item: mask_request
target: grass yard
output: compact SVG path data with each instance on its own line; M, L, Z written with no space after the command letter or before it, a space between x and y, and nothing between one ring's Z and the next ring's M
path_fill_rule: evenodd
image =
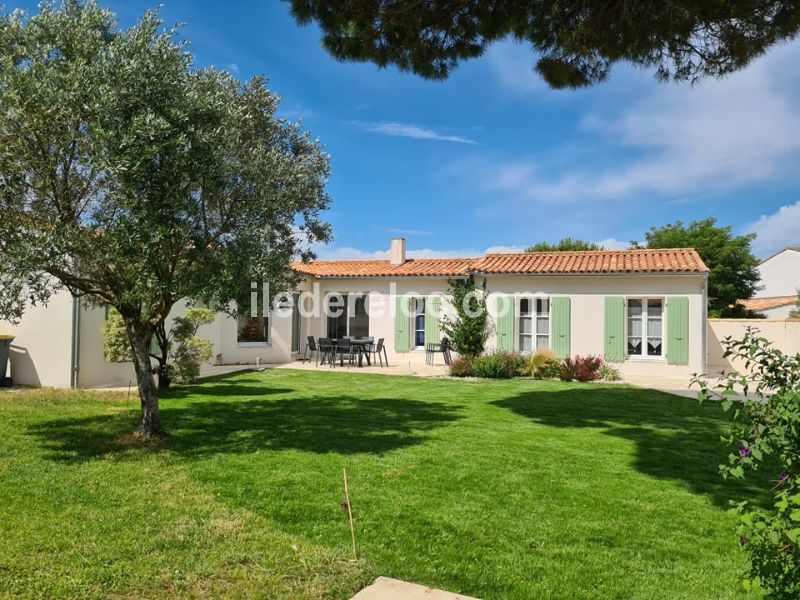
M720 408L657 392L624 387L528 381L486 382L420 379L343 373L278 370L227 376L171 391L162 401L163 420L173 436L157 448L137 447L128 435L136 426L139 408L124 395L42 390L0 393L0 594L12 597L190 597L347 598L380 574L486 598L745 598L736 580L744 565L744 554L737 549L734 517L726 512L729 500L747 494L744 486L723 483L716 469L727 453L718 438L728 427ZM348 469L361 561L351 562L347 514L341 509L343 465Z

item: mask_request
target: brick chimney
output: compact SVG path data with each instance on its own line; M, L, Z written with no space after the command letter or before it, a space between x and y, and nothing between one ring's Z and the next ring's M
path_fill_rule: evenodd
M393 238L391 241L390 251L389 253L390 263L394 265L403 265L406 261L406 240L403 238Z

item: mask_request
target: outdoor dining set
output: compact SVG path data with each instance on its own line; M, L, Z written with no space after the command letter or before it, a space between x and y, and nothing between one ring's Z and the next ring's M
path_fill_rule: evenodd
M364 359L369 367L377 360L381 367L388 366L388 358L383 338L379 338L376 343L373 337L345 337L340 339L326 338L320 338L316 339L312 336L308 336L305 351L302 358L302 362L310 361L313 356L316 365L328 364L333 368L339 362L340 366L344 366L346 361L348 368L356 363L360 367L364 365Z
M379 338L376 343L373 337L344 337L340 339L328 338L316 338L308 335L306 345L302 358L302 362L310 361L314 358L316 366L327 364L334 368L337 362L342 366L352 367L355 363L360 367L364 366L365 359L368 366L372 366L377 361L381 367L389 366L387 353L385 345L385 338ZM434 365L435 354L441 353L447 366L452 362L449 339L445 336L440 342L425 344L426 364Z

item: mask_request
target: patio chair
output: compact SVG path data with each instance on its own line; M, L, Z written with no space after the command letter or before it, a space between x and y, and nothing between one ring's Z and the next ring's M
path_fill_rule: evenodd
M442 353L446 365L450 365L452 361L450 350L450 342L447 337L443 337L439 343L430 343L426 345L426 364L433 365L435 361L435 353Z
M319 349L315 340L313 336L307 336L307 342L301 360L302 364L309 360L310 363L310 358L317 352L316 361L317 363L319 359Z
M318 356L318 362L314 364L319 365L324 364L327 356L329 362L331 361L335 346L330 338L319 338L318 349L317 358Z
M350 339L339 339L333 349L331 365L333 367L338 359L343 367L345 355L348 358L348 369L352 364L358 348L351 343Z
M367 351L374 357L372 363L374 366L374 359L377 358L381 367L388 366L388 358L384 344L385 338L379 338L376 344L372 344L368 347Z

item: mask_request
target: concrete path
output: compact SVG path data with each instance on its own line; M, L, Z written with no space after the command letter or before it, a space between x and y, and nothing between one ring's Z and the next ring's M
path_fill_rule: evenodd
M351 600L477 600L476 598L435 589L386 577L379 577L375 582L355 595Z

